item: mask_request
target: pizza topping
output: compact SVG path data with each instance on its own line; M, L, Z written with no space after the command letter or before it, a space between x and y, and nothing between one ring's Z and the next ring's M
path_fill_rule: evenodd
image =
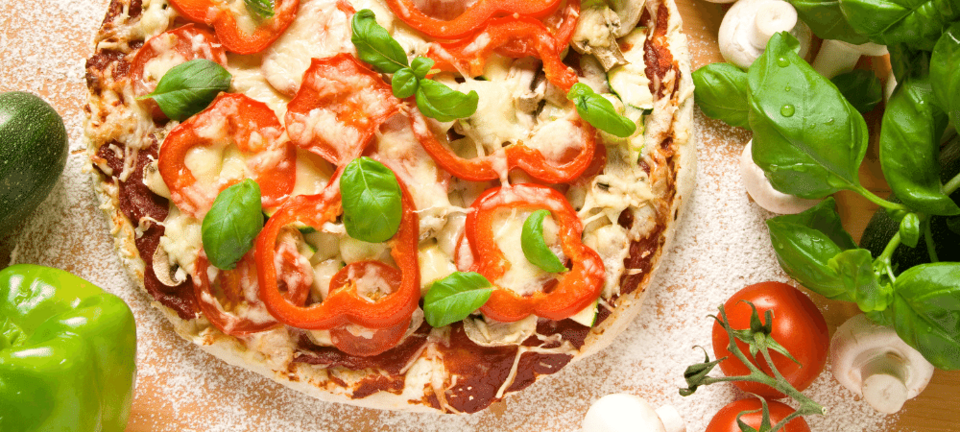
M264 320L253 320L248 317L252 315L249 310L263 305L252 304L242 297L242 287L255 283L256 276L252 253L247 253L234 270L218 271L211 269L205 255L201 254L197 261L196 270L191 276L201 312L214 327L226 334L236 336L243 336L268 330L278 327L279 323L272 319ZM220 292L224 302L220 301L214 293L214 289ZM234 311L227 311L228 306Z
M392 87L394 96L405 98L415 95L417 105L424 115L445 122L469 116L476 111L479 96L475 91L465 94L458 92L439 82L425 78L434 64L433 60L420 57L414 59L411 68L404 50L375 19L374 13L367 8L355 14L352 23L352 41L356 47L360 58L384 73L394 73L395 82Z
M507 323L496 321L484 316L476 317L468 317L463 320L463 329L469 339L480 346L488 347L501 346L519 346L536 334L538 317L531 315L521 320Z
M171 200L183 211L198 218L204 216L220 191L244 178L256 179L262 192L262 205L269 208L279 205L289 196L295 181L295 150L283 136L283 129L272 110L264 104L253 100L243 95L231 94L221 94L208 109L179 125L168 134L161 147L159 161L160 173L171 192ZM225 151L232 147L236 149L246 158L241 171L234 176L220 175L210 184L201 184L186 163L188 153L195 148ZM213 159L208 165L218 166L219 162Z
M568 271L554 252L548 247L546 237L556 238L556 223L551 223L547 225L548 229L545 230L544 221L545 217L550 216L550 211L541 209L533 212L524 222L521 237L521 248L526 259L530 262L546 272L556 273Z
M479 273L496 284L490 299L481 309L484 314L498 321L513 322L532 314L553 320L565 319L583 309L599 297L605 272L603 264L598 254L581 243L582 226L574 211L561 194L547 187L531 184L523 184L510 187L494 188L483 194L472 206L474 211L467 215L465 235L468 240L473 257L478 258L470 265L470 270ZM505 252L497 243L494 222L501 210L520 209L524 208L546 209L551 212L559 227L558 236L562 251L571 261L571 270L556 276L556 284L544 284L543 289L530 295L522 295L508 288L499 286L499 282L515 263L506 259Z
M413 0L386 0L393 12L408 25L432 37L440 39L457 39L470 35L483 26L491 17L508 15L517 16L527 16L537 18L543 18L554 12L561 5L561 0L479 0L468 7L458 16L450 20L437 19L428 15L421 11Z
M228 62L224 51L216 37L208 31L197 27L193 24L188 24L153 37L145 42L132 61L130 67L131 80L135 87L135 91L138 96L143 97L155 90L159 81L175 66L199 58L210 60L223 65ZM157 118L163 118L164 114L159 107L154 106L153 115ZM153 100L144 102L151 104Z
M400 225L402 211L400 187L393 172L381 163L366 157L356 159L346 166L340 178L340 188L343 210L343 223L350 237L367 242L377 243L385 241L394 236Z
M157 103L164 114L172 119L182 121L206 108L215 97L221 92L226 91L230 88L231 76L223 67L216 63L205 59L195 59L171 68L162 78L153 92L138 99L151 98Z
M238 261L253 247L253 241L263 226L264 218L261 209L261 195L259 186L255 181L247 179L226 189L219 194L210 210L204 217L202 227L202 237L205 254L214 266L221 269L233 269Z
M632 136L637 129L636 123L632 120L619 114L611 102L602 96L597 94L587 85L579 83L571 88L567 95L568 99L574 102L579 115L593 126L618 137L626 138Z
M310 66L312 58L322 58L353 50L350 42L349 13L337 8L338 0L311 0L303 2L297 14L298 18L284 33L280 38L264 51L262 65L259 70L274 89L288 96L295 96L301 84L304 73Z
M548 160L540 150L519 143L511 145L493 154L469 158L462 157L451 148L449 141L443 145L417 110L411 110L411 119L414 131L423 148L433 157L437 164L453 175L465 180L478 181L495 180L505 176L511 168L520 168L535 178L550 183L561 183L570 181L580 176L590 164L593 158L596 141L594 130L588 126L578 127L583 144L578 151L568 147L563 147L568 153L572 150L577 151L572 157L559 163Z
M434 43L427 55L437 61L436 68L442 71L461 72L472 77L482 75L486 63L491 54L495 52L513 57L533 56L542 60L545 73L548 80L560 89L567 91L577 82L577 74L563 63L560 55L565 45L561 45L550 33L549 29L542 22L528 18L511 18L491 19L483 31L470 38L454 42ZM502 47L513 47L519 44L524 48L519 50L497 50Z
M261 52L275 41L294 20L300 4L300 0L275 0L273 14L270 18L263 18L256 14L257 8L248 8L245 0L170 0L170 4L184 17L194 22L207 24L215 29L216 34L227 50L240 54L249 54Z
M292 224L300 224L313 227L321 227L337 218L341 210L340 188L338 182L334 182L321 194L309 196L299 196L290 200L272 216L257 239L257 263L260 289L259 295L273 316L287 325L307 329L329 329L354 324L373 329L384 329L408 322L413 311L417 309L420 292L417 252L418 236L418 223L411 198L401 183L402 218L398 232L389 242L393 246L391 255L400 273L400 286L394 291L387 294L384 290L367 292L373 299L363 295L358 289L356 278L365 276L366 272L347 273L349 281L342 284L342 289L330 288L328 296L320 302L303 306L291 303L282 297L278 281L284 273L277 265L275 248L282 229ZM368 261L361 261L350 265L378 265Z
M424 299L424 312L427 323L434 327L442 327L462 320L485 304L490 297L492 290L490 281L480 274L472 272L456 272L432 284Z
M330 293L333 294L338 290L350 288L356 290L358 295L370 301L375 302L399 289L403 275L401 271L377 261L362 261L347 265L336 274L330 282ZM372 356L380 354L396 346L406 333L411 323L411 317L406 320L388 327L373 329L351 324L330 329L332 344L345 353L358 356Z
M400 109L400 101L393 97L390 87L378 75L349 54L339 54L333 57L312 60L311 66L304 75L304 80L297 95L289 104L285 121L291 140L297 145L320 155L333 164L341 166L359 156L370 142L380 125Z

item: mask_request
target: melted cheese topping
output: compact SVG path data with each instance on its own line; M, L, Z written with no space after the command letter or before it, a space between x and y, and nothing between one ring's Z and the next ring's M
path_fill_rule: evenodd
M526 257L520 247L522 228L525 221L533 211L521 211L515 209L511 211L498 211L498 219L501 223L499 227L494 233L494 239L497 245L509 262L509 267L502 277L493 282L502 287L510 289L521 295L527 296L541 290L544 283L554 278L556 274L546 272L531 263ZM544 240L554 253L560 258L561 262L565 261L565 257L557 244L557 232L558 228L552 217L547 216L543 222L543 228Z

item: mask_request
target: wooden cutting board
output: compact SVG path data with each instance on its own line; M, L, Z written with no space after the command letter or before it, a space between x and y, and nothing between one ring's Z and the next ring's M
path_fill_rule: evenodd
M83 168L82 113L86 92L82 79L83 60L91 54L90 40L107 4L105 0L88 0L16 3L1 0L0 12L0 91L25 90L41 94L54 105L67 121L71 136L71 161L67 169L71 177L58 186L37 217L43 217L43 225L55 221L62 229L39 230L28 222L25 229L0 240L0 262L5 264L12 254L19 262L30 262L58 267L86 276L97 274L90 269L113 264L100 262L96 251L110 248L111 240L99 213L95 196L78 179ZM193 400L222 401L225 405L241 399L246 411L265 415L267 410L275 410L277 398L289 398L289 392L272 383L253 388L244 388L261 380L242 377L231 391L201 381L189 384L193 391L182 397L182 403L169 400L179 398L167 391L172 379L163 372L171 359L147 353L141 356L141 374L128 432L178 431L183 430L216 431L216 418L207 426L198 428L195 420L209 418L202 406L190 404ZM925 392L909 403L890 426L889 431L960 432L960 372L938 371ZM722 60L716 47L716 33L726 7L700 0L677 0L684 19L684 29L690 41L694 67ZM837 197L846 228L858 238L876 206L852 193L841 193ZM345 418L329 429L348 430L393 430L393 426L382 424L390 417L352 408L343 408ZM875 148L871 149L861 170L861 180L865 186L882 196L889 193L883 180ZM191 358L206 358L193 347L187 347L169 331L169 326L163 325L148 335L158 341L154 347L167 345ZM814 294L832 329L857 311L849 304L825 301ZM578 424L542 425L548 413L539 420L522 426L524 430L576 430ZM747 138L743 133L726 136L723 145L731 147L731 162ZM229 379L237 370L207 358L202 364ZM48 41L42 50L23 49L37 46L37 37ZM502 403L490 408L497 417L506 409ZM60 60L35 61L32 56L51 56ZM888 66L878 62L866 65L881 70ZM867 119L874 128L878 123L878 115ZM145 304L142 294L131 294L136 301ZM706 126L715 130L717 125L706 119ZM254 417L249 423L254 430L258 422ZM481 419L475 428L484 429ZM220 390L207 392L209 386ZM83 220L97 220L92 225Z

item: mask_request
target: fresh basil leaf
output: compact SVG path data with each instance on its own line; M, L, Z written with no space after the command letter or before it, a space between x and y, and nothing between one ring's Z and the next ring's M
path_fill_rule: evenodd
M411 68L418 79L425 79L427 75L435 64L435 61L429 58L423 57L416 57L411 64Z
M424 299L424 316L428 324L434 327L442 327L464 319L487 302L493 290L492 285L487 279L478 273L468 272L456 272L432 284Z
M598 129L618 137L624 138L633 135L637 128L636 122L619 114L611 102L602 96L597 94L588 86L577 82L568 93L567 98L573 101L580 117Z
M853 71L838 75L831 80L845 98L861 113L866 113L871 111L881 102L883 89L880 80L873 71L858 69Z
M937 215L960 215L960 207L944 192L940 179L939 155L940 151L940 139L948 121L943 112L931 102L934 97L929 81L926 77L909 76L900 84L888 102L884 113L880 135L880 160L884 175L895 195L906 205L916 211Z
M705 66L693 72L692 76L695 86L695 101L702 111L709 117L723 121L730 125L750 129L748 115L749 114L747 73L733 65L729 63L714 63Z
M960 263L940 263L918 265L905 271L894 282L894 300L889 309L885 314L887 320L892 321L894 329L903 340L923 354L925 358L938 368L946 370L960 369Z
M868 36L872 42L884 45L899 43L905 43L916 49L930 51L948 24L960 18L960 4L955 0L841 0L840 6L850 25L857 33Z
M843 229L832 198L828 198L811 209L796 215L786 215L773 218L766 222L770 232L772 242L781 267L792 277L808 288L828 298L854 302L864 311L882 310L890 303L890 288L880 283L873 267L873 259L869 250L856 248L852 238Z
M870 41L867 37L859 34L851 27L842 11L838 0L787 0L796 10L799 18L810 27L814 34L823 39L832 39L839 40L854 44L860 44Z
M349 237L371 243L383 242L394 236L398 230L402 216L401 190L395 174L383 164L367 157L361 157L350 162L344 169L340 179L340 187L343 210L343 222Z
M563 272L567 270L560 260L547 245L544 238L543 227L543 223L546 216L550 215L550 211L541 209L532 213L526 220L522 228L521 237L521 247L525 257L531 263L543 270L552 273Z
M399 43L391 37L387 30L376 22L374 12L368 9L363 9L354 14L351 23L352 33L351 40L357 49L358 57L363 61L371 65L382 73L394 73L403 68L408 66L408 61L406 53Z
M183 121L206 108L220 92L229 91L232 75L218 63L204 59L195 59L173 67L162 77L154 91L140 99L153 98L165 115L174 120Z
M274 16L274 5L272 0L243 0L248 11L251 11L261 18L269 18Z
M441 83L428 79L422 79L416 92L416 100L418 108L425 116L445 122L468 117L475 113L478 105L479 96L475 90L467 94L456 91Z
M392 86L394 96L401 99L405 99L414 95L419 86L418 79L415 75L415 72L409 68L404 68L399 70L393 75Z
M949 116L954 125L960 125L960 101L958 97L960 93L960 53L960 22L957 22L944 33L937 43L930 57L930 68L929 73L931 85L938 104Z
M909 213L901 221L899 229L900 238L902 243L912 248L916 248L920 238L921 232L921 222L916 213Z
M860 190L859 167L866 152L869 134L864 119L831 82L818 73L805 61L797 55L798 41L787 32L774 34L764 52L748 71L750 94L750 124L754 134L752 154L754 160L764 171L772 186L778 191L808 199L822 198L842 189Z
M264 218L261 209L261 191L256 181L247 179L222 190L202 221L201 232L203 247L211 264L218 268L226 270L235 268L236 263L253 247L253 242L264 226Z
M807 227L812 228L824 234L835 244L843 250L853 249L857 247L856 243L852 237L844 228L840 217L836 210L836 204L833 197L829 197L811 208L798 214L788 215L782 215L775 218L776 220L795 224Z

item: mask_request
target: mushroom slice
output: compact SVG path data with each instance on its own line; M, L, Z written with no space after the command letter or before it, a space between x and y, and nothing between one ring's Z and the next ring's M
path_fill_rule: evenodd
M572 37L572 46L578 53L594 55L600 62L605 70L609 70L613 67L627 63L621 52L616 37L621 31L621 24L619 16L604 2L600 0L585 0L583 4L577 26Z
M899 411L906 400L917 396L929 383L935 368L917 351L908 345L891 328L878 325L869 320L866 315L861 314L850 319L838 328L831 341L830 354L831 372L842 385L864 399L879 412L890 414Z
M638 25L645 4L645 0L609 0L612 9L618 16L620 25L618 30L615 35L617 38L622 37L630 33Z
M185 273L180 266L171 263L167 253L163 247L157 247L152 260L154 272L158 280L166 286L171 287L177 286L185 282L187 278Z
M498 322L485 317L469 317L463 320L464 331L470 340L479 345L486 347L509 346L517 346L536 333L537 316L531 315L526 318L515 322Z

